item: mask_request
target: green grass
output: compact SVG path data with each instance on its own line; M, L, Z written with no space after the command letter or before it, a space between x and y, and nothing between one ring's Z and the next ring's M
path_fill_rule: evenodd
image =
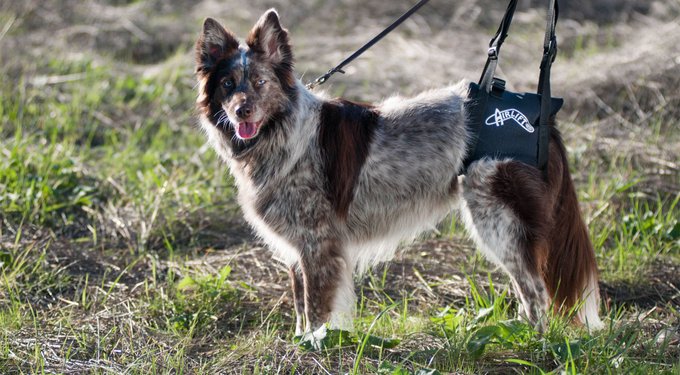
M658 180L649 162L630 148L610 149L603 156L592 143L567 137L574 176L595 249L607 298L603 312L607 328L593 335L557 316L543 335L517 318L517 303L507 286L507 280L471 250L456 221L406 252L389 267L376 269L359 282L358 314L353 334L334 333L323 351L311 352L296 344L287 274L250 237L241 221L226 168L206 146L193 118L194 86L187 46L151 70L100 57L62 56L28 62L17 72L0 66L0 373L236 373L270 374L275 373L425 374L448 373L680 373L678 269L680 262L680 178L674 169ZM650 147L678 144L677 124L658 121L641 130L640 140ZM577 117L562 124L564 134L578 134L576 124L593 119ZM576 41L577 58L598 52L590 43ZM7 35L29 31L22 26Z
M181 69L171 70L153 78L120 77L87 62L62 66L52 62L44 69L51 74L81 74L81 79L49 88L3 81L0 204L3 217L0 284L0 370L25 372L64 371L73 368L101 373L109 371L210 373L224 364L244 373L272 373L280 360L287 372L301 371L312 362L319 369L352 373L420 374L452 371L477 372L581 373L678 371L679 362L668 358L667 353L678 353L677 345L657 340L660 330L648 321L679 320L677 305L672 303L648 314L635 306L612 304L607 312L609 328L593 336L555 317L545 336L515 318L516 303L504 287L476 285L474 276L468 277L470 297L459 303L411 306L411 296L384 293L385 273L369 277L371 293L363 293L356 325L361 334L319 353L305 353L293 343L290 314L275 307L265 312L253 311L253 305L268 305L257 298L259 289L233 277L228 263L209 272L204 268L192 269L192 259L201 259L204 247L211 245L200 233L204 217L233 216L232 189L221 165L210 152L201 151L203 140L190 121L191 87L172 95L164 90L182 86ZM677 264L679 257L678 195L639 196L634 179L611 183L591 179L582 200L594 208L587 210L604 280L644 283L645 273L661 261ZM180 118L161 115L165 105L182 107ZM136 122L105 123L127 111ZM77 267L82 257L95 259L90 266ZM411 342L417 336L428 338L429 346ZM299 356L305 359L301 368L292 358Z

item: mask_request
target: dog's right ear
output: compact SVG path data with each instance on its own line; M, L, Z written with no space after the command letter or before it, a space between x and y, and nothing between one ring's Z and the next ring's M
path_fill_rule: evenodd
M263 55L276 64L282 64L292 69L293 59L292 50L287 30L282 27L280 23L278 13L272 8L263 14L252 29L246 40L246 44L253 50Z
M206 71L212 69L218 61L230 56L238 50L239 44L235 36L216 21L215 19L208 18L204 21L202 34L196 42L196 57L197 71Z

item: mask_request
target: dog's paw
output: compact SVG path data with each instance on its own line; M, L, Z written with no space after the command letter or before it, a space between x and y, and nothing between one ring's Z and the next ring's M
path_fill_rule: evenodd
M326 337L327 333L326 325L322 325L321 327L314 331L309 331L305 332L302 336L298 336L300 340L299 345L303 350L313 351L320 350L324 348L323 341Z
M323 327L315 331L306 333L302 335L295 336L295 341L303 350L312 351L316 351L324 349L340 348L349 346L366 345L373 347L386 349L393 348L400 344L400 339L378 337L370 334L362 333L356 333L345 330L329 329Z
M299 340L298 344L302 349L310 351L315 351L352 345L357 343L356 337L350 331L329 329L325 325L315 331L309 331L300 336L296 336L296 340Z

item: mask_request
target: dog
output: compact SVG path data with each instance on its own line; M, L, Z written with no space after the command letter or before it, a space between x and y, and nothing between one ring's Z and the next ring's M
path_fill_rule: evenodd
M520 302L521 315L540 329L545 327L549 309L564 313L576 311L574 320L594 330L603 326L598 316L599 297L598 274L593 248L579 210L577 198L568 168L566 154L559 132L551 125L548 173L511 159L484 158L471 164L464 175L460 175L471 137L465 111L467 88L462 84L424 92L412 98L393 97L373 106L340 99L330 99L310 91L295 77L293 55L288 31L282 27L277 13L273 8L262 15L243 43L214 19L208 18L196 43L197 109L201 126L211 146L227 164L238 190L237 198L247 222L289 270L296 315L296 334L316 343L326 335L326 328L352 330L355 302L353 274L392 258L399 244L431 228L456 209L469 234L481 252L508 274Z

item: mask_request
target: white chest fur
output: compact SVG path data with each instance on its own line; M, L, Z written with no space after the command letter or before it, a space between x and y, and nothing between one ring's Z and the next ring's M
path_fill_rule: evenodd
M240 163L232 159L229 163L230 170L236 181L238 193L238 201L243 211L246 221L251 225L255 232L268 246L273 252L275 257L280 259L283 263L289 266L298 262L299 256L298 250L287 240L275 232L271 227L258 212L255 206L258 194L258 189L248 176L247 168Z

